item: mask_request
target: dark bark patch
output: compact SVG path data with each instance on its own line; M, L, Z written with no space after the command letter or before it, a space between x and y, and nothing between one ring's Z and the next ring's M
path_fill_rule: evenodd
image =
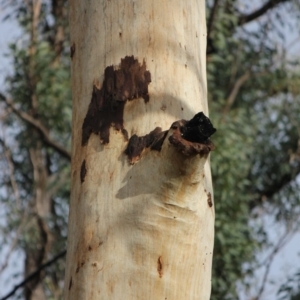
M86 162L84 159L81 166L80 175L80 179L82 184L84 182L87 171L86 166Z
M168 131L162 131L160 127L156 127L155 129L145 136L139 137L135 134L130 138L127 147L125 151L125 153L128 157L129 162L132 164L136 163L139 160L144 149L149 148L152 150L160 151L164 140L166 136L167 132Z
M157 261L157 270L160 278L162 278L163 274L163 267L162 258L160 255Z
M70 55L71 59L72 59L75 53L75 43L73 43L70 48Z
M213 206L212 198L211 195L210 191L207 195L208 199L207 197L208 206L211 207Z
M167 135L168 131L164 131L162 132L156 137L151 145L150 149L152 150L161 151L162 145Z
M93 133L99 135L102 142L105 144L109 143L109 129L112 125L116 130L121 131L126 139L126 131L123 126L123 114L126 101L141 98L143 98L145 102L149 102L148 86L151 81L151 73L146 68L145 60L141 65L133 56L126 56L121 62L118 69L116 69L112 66L106 67L104 74L104 79L101 89L94 84L91 102L89 106L88 111L83 123L82 130L82 145L86 144L92 132Z
M85 265L85 263L83 260L80 264L78 261L77 265L76 270L75 272L78 273L78 272L81 270L79 269Z

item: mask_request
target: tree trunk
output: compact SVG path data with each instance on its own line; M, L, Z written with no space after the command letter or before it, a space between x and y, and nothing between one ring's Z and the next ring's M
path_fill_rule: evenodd
M168 299L172 300L209 299L211 286L211 269L214 233L214 210L212 204L212 188L208 153L212 148L210 142L204 145L183 140L179 130L186 123L182 121L173 124L176 120L191 119L199 110L208 113L206 91L206 40L205 7L203 0L126 1L70 0L70 7L73 110L72 179L65 285L65 299Z

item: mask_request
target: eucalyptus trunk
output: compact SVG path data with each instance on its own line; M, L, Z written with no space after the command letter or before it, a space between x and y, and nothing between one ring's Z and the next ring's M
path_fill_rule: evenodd
M209 152L214 146L209 142L203 144L187 141L182 138L181 127L198 112L208 113L206 83L206 28L204 0L140 0L136 1L70 0L70 20L73 106L72 179L65 285L65 299L156 299L185 300L192 299L209 300L211 287L211 270L214 234L214 213L209 158Z

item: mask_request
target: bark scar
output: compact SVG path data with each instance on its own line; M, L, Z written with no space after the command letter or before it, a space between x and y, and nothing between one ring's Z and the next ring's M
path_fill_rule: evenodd
M129 163L134 165L141 157L143 152L146 148L150 148L152 150L160 151L164 141L167 136L169 131L173 132L169 137L169 142L180 152L186 156L197 155L204 156L216 148L209 138L216 130L208 118L201 112L193 117L190 121L182 120L174 122L168 131L164 131L159 127L157 127L147 135L140 137L134 134L129 140L125 153L128 157Z

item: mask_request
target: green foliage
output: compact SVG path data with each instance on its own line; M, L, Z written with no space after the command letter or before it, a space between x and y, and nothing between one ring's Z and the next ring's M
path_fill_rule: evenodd
M287 53L278 48L274 35L283 36L270 22L260 22L260 27L255 24L238 26L238 21L241 14L238 8L240 1L218 1L218 6L214 13L214 21L208 34L213 43L214 51L208 57L207 71L210 112L211 119L218 130L213 139L217 149L212 155L212 169L214 186L216 217L215 230L216 228L213 268L213 287L211 299L237 299L236 283L245 281L246 276L251 277L255 270L257 253L269 245L267 235L260 222L250 222L258 218L256 211L266 201L272 204L278 221L284 223L299 219L299 183L295 180L300 171L299 148L298 144L300 123L299 114L300 101L299 92L299 59L288 59ZM207 2L207 17L211 20L212 3Z
M244 133L251 128L240 124L255 124L255 116L249 118L247 114L241 109L230 112L226 118L222 119L217 118L212 112L212 118L215 122L218 129L217 133L214 138L214 142L216 146L216 151L212 155L212 164L214 188L216 216L215 227L215 241L213 277L213 285L215 288L211 299L236 299L235 288L236 282L244 275L244 271L241 266L246 262L251 262L254 257L254 251L258 245L252 237L252 230L249 226L249 202L251 198L251 194L244 192L251 189L251 182L246 178L251 168L251 164L250 155L254 152L255 126L251 127L252 132ZM229 297L230 293L233 298Z

